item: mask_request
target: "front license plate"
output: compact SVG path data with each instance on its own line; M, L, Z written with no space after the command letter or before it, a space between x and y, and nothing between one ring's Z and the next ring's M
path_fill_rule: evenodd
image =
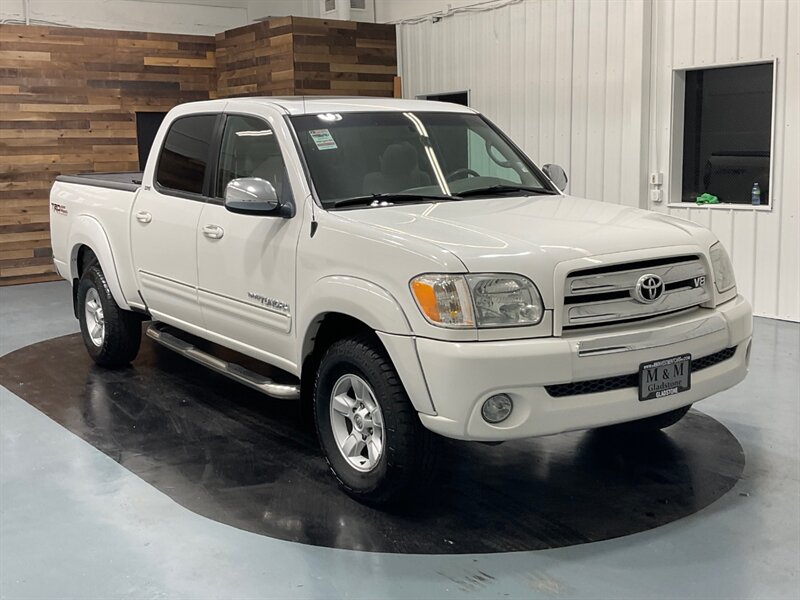
M666 397L686 391L691 388L691 354L686 354L679 356L641 364L639 371L639 400L644 401Z

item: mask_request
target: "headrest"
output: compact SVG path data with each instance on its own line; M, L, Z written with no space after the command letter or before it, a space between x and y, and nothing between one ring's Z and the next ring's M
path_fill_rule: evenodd
M408 142L390 144L383 153L380 160L381 164L381 171L386 174L406 174L410 173L418 167L418 159L417 152L413 146Z

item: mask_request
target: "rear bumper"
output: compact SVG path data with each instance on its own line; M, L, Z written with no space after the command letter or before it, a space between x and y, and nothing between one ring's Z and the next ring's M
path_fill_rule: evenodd
M748 302L739 296L713 310L701 309L688 316L679 317L624 332L514 341L457 343L417 338L417 350L436 415L419 414L423 424L429 429L447 437L469 440L496 441L545 435L624 422L663 413L695 402L735 385L746 376L752 330L752 312ZM645 402L639 402L637 387L555 397L548 393L546 386L636 374L641 363L688 353L695 359L710 356L727 348L735 349L731 357L692 374L691 389L680 394ZM487 397L504 392L513 398L514 408L510 417L501 424L491 425L482 419L479 409Z

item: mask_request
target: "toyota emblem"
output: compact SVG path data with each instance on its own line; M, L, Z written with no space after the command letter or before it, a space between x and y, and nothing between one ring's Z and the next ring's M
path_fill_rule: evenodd
M635 289L635 298L640 302L647 304L657 301L664 293L665 289L665 285L663 280L660 276L652 274L644 274L638 280Z

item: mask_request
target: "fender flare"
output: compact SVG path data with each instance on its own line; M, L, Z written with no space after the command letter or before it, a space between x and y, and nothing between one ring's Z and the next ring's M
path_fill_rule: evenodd
M85 246L92 250L100 264L112 295L119 306L126 310L131 310L122 291L111 246L105 231L97 219L88 215L79 215L74 219L70 229L69 237L70 251L70 260L69 264L70 280L78 279L78 266L77 262L79 247Z
M359 320L375 331L394 365L416 410L431 415L436 413L418 355L411 325L401 305L390 292L374 283L355 277L337 275L326 277L317 281L304 295L310 302L304 307L298 330L302 340L297 364L302 365L310 353L319 325L326 314L337 313Z
M307 349L316 324L326 313L341 313L359 320L374 330L386 333L405 335L412 335L412 330L405 313L396 299L391 293L376 284L357 277L338 275L331 275L318 280L303 294L309 300L307 305L303 307L302 316L298 323L300 334L303 338L300 361L308 354Z

